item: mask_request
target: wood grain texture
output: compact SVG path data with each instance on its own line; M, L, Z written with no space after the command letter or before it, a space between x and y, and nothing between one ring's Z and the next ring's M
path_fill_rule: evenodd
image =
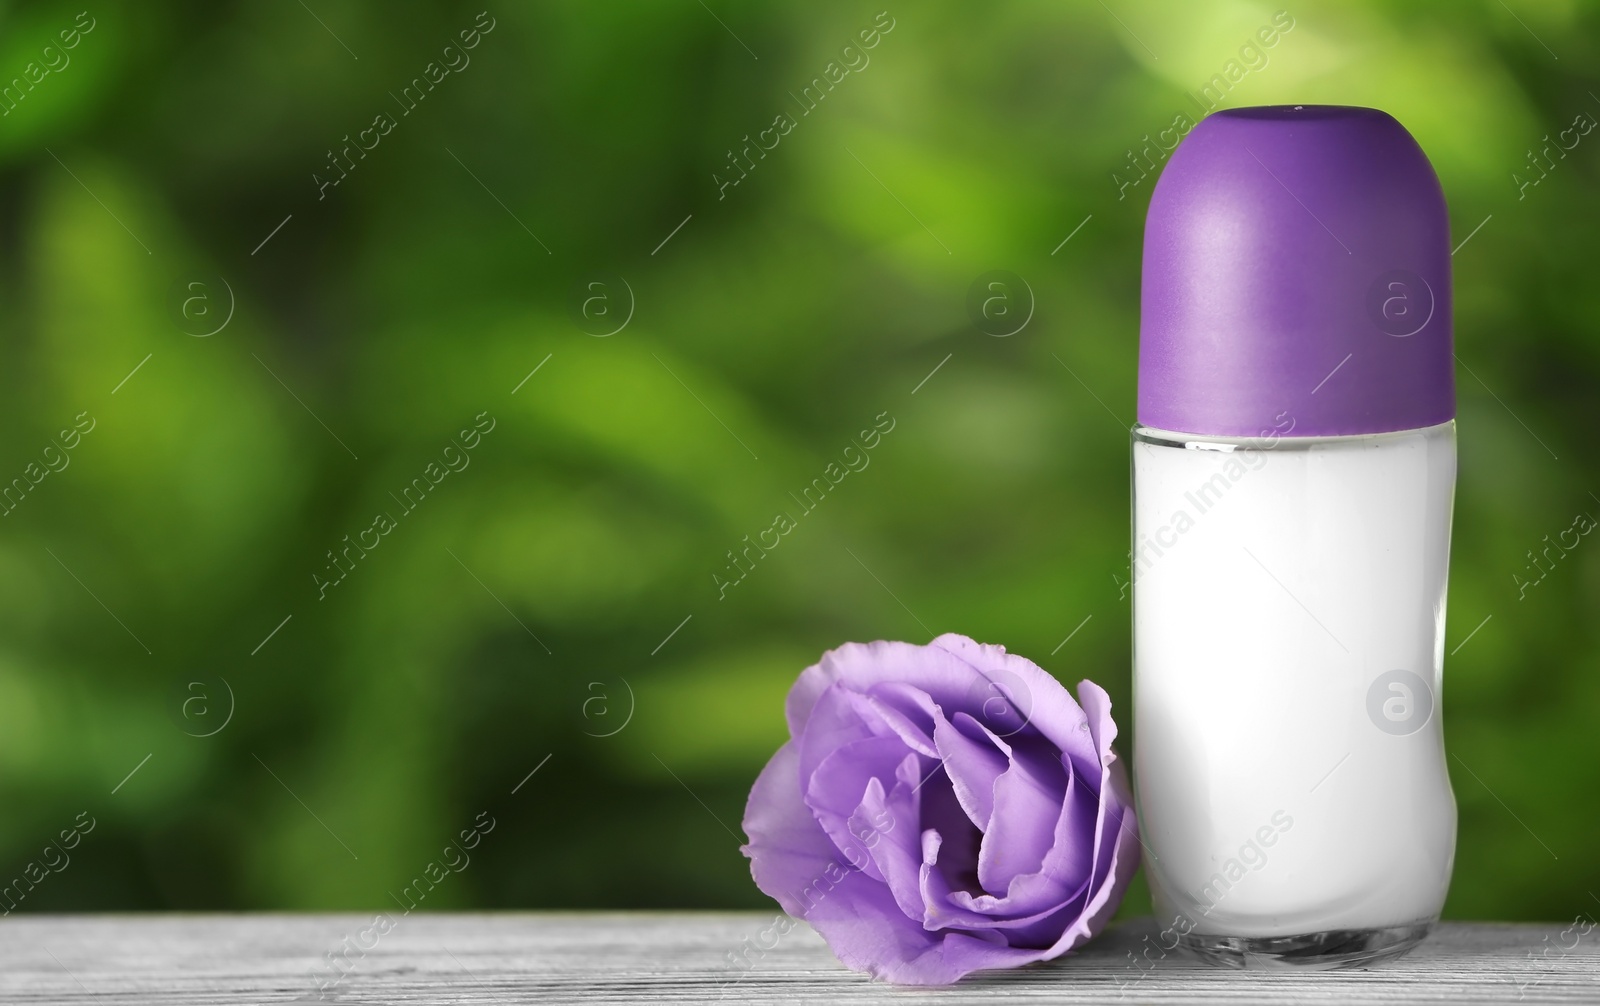
M1568 925L1444 923L1423 946L1398 961L1368 970L1337 972L1236 972L1160 955L1149 919L1118 925L1080 953L1045 965L977 976L949 989L907 989L878 984L839 965L816 935L804 925L775 936L773 916L754 913L587 913L443 914L413 913L380 935L370 915L262 915L12 916L0 923L0 1003L163 1004L318 1002L391 1004L728 1002L758 1004L804 1002L902 1004L989 1001L1053 1003L1600 1002L1600 930L1578 937ZM328 952L365 943L371 949L349 951L344 968L330 969Z

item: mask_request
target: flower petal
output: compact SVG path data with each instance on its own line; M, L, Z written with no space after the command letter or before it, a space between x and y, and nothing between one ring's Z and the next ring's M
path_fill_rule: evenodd
M1105 690L1093 682L1086 679L1078 684L1078 695L1084 715L1079 730L1090 735L1096 755L1093 762L1104 766L1108 758L1115 759L1112 745L1118 734L1116 725L1111 715L1111 701Z
M1055 842L1065 806L1064 795L1068 781L1058 753L1038 750L1040 740L1030 737L1026 743L1015 743L1009 767L994 783L993 811L979 852L978 875L985 891L1004 896L1015 878L1040 871Z
M856 705L856 696L843 687L830 687L819 697L805 731L794 738L798 746L800 778L804 789L822 761L837 750L853 742L875 738L888 730L873 730L874 724L863 718ZM864 779L862 789L851 795L857 801L864 788Z
M1091 892L1087 881L1061 900L1051 902L1037 909L1017 914L1003 914L989 907L1006 901L987 894L974 895L966 891L951 891L938 906L943 926L970 932L994 931L1004 936L1011 944L1022 947L1047 948L1058 938L1067 922L1081 914ZM934 911L937 882L925 886L924 899ZM1058 919L1064 913L1068 916L1066 921Z
M879 822L871 819L863 803L873 786L877 787L876 809L881 809L885 791L881 780L893 780L902 761L921 757L907 750L900 738L875 736L845 744L828 754L806 780L804 801L821 827L850 864L863 870L876 881L886 881L867 843L878 844Z
M1007 768L1010 749L965 713L955 713L956 717L967 729L959 729L942 712L936 711L934 733L935 744L955 795L967 816L980 831L987 829L994 810L994 789L996 782ZM983 739L974 739L973 732Z
M1071 773L1071 760L1062 755L1063 769L1069 773L1068 786L1055 827L1053 843L1038 871L1016 876L1010 881L1003 896L964 892L953 893L945 900L950 907L943 915L947 925L1004 929L1013 945L1035 945L1042 935L1046 946L1056 940L1064 923L1054 919L1065 907L1080 913L1087 900L1094 861L1093 835L1099 812L1099 798L1082 779ZM923 900L933 903L927 889ZM1049 928L1050 921L1056 924L1053 933Z
M935 639L930 647L950 652L965 661L996 686L989 693L991 699L981 699L975 714L1004 737L1021 728L1014 726L998 727L991 719L1012 722L1006 710L1013 706L1022 712L1027 727L1043 735L1064 751L1092 763L1098 761L1095 737L1080 728L1087 718L1066 688L1050 674L1030 660L1007 652L1003 646L980 644L965 636L948 632Z
M844 689L852 698L852 703L857 712L875 732L881 735L893 734L901 739L907 747L931 758L938 758L932 735L931 711L937 710L926 694L917 689L906 686L897 687L878 685L863 693Z
M1062 755L1061 762L1069 777L1049 852L1045 855L1037 872L1015 877L1008 886L1004 910L1019 913L1038 911L1052 903L1060 904L1090 880L1095 862L1094 826L1099 814L1099 796L1084 777L1075 772L1070 758Z
M899 642L878 641L870 643L848 643L824 654L819 663L802 672L786 698L786 716L792 737L800 737L823 693L837 682L855 691L864 692L883 682L899 682L924 691L942 708L961 708L969 695L982 688L982 680L972 665L945 649Z
M1105 723L1111 729L1105 733L1107 747L1101 781L1101 797L1094 844L1095 860L1091 882L1093 892L1077 922L1065 931L1050 952L1051 959L1099 933L1116 909L1139 863L1139 842L1137 821L1124 767L1109 747L1109 739L1115 736L1115 727L1109 723L1109 701L1107 701ZM1080 696L1086 690L1080 684Z
M999 935L952 932L931 933L901 912L884 886L861 873L844 871L842 878L830 873L817 888L819 896L805 917L845 965L885 981L915 985L949 984L978 969L1011 967L1039 959L1042 951L1010 948Z
M915 789L921 779L922 761L917 754L907 754L900 766L892 789L886 793L881 781L875 778L869 783L860 808L851 823L852 832L858 838L882 876L901 911L910 918L921 919L925 911L919 880L921 861L918 831L919 791Z
M743 826L749 840L740 850L751 860L751 874L758 888L777 901L786 912L797 917L804 913L803 893L808 885L839 857L836 847L803 801L799 783L799 759L796 745L791 741L780 747L758 776L746 805Z
M943 928L950 923L942 918L942 911L952 890L967 891L982 890L977 875L978 848L982 835L964 811L950 786L934 781L920 790L923 866L919 873L919 885L924 906L923 924L930 929Z

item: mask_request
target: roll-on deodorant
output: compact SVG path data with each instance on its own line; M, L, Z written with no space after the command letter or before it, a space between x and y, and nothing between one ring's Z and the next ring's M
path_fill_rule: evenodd
M1417 142L1392 116L1373 108L1303 105L1218 111L1197 125L1174 152L1151 196L1144 243L1137 421L1132 436L1136 792L1150 885L1165 943L1228 966L1356 966L1401 954L1426 936L1445 900L1454 854L1456 811L1445 762L1440 713L1447 568L1456 467L1449 226L1440 183Z

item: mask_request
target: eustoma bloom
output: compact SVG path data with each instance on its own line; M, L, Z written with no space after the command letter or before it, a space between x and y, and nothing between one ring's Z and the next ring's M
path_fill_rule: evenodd
M744 821L754 880L787 911L813 925L844 964L889 981L910 984L946 984L978 969L1011 967L1057 957L1100 932L1115 910L1138 863L1137 825L1124 769L1111 749L1116 733L1106 692L1088 680L1078 685L1079 704L1052 676L1030 661L949 633L923 647L901 642L846 644L803 672L787 696L786 713L791 736L768 763L751 790Z

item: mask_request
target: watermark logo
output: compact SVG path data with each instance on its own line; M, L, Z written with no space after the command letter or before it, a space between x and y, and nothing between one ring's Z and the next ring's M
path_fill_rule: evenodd
M1366 702L1369 718L1380 731L1397 736L1407 736L1420 730L1431 718L1434 702L1431 687L1421 676L1409 671L1396 669L1378 676L1368 689Z
M601 738L613 736L622 731L630 722L635 710L634 694L625 678L619 678L626 695L626 713L621 713L620 703L614 703L608 682L592 681L588 683L588 695L581 704L581 714L588 725L594 729L585 729L585 733L593 737Z
M169 714L179 729L193 737L202 738L213 736L221 732L230 722L235 710L235 698L230 685L223 677L203 678L196 677L179 680L172 686L168 706Z
M966 303L968 315L975 327L993 337L1002 338L1017 334L1030 323L1034 313L1035 299L1031 287L1022 277L1010 271L994 270L983 274L976 278L969 288Z
M572 312L574 320L580 329L593 337L604 338L621 332L631 321L635 307L635 297L630 285L620 275L604 275L581 281L575 289L572 301Z
M863 471L871 464L871 453L897 425L897 419L884 410L875 416L872 426L862 428L840 452L837 460L832 461L796 495L791 491L788 496L796 503L801 518L813 512L850 474ZM717 589L719 601L726 598L728 590L739 585L765 556L776 549L785 537L799 526L799 520L788 510L776 514L768 528L759 531L753 536L746 534L736 544L740 547L726 551L728 562L721 574L713 572L713 587ZM770 542L765 536L769 534L774 535Z
M1379 329L1392 336L1400 338L1412 336L1427 326L1434 313L1435 299L1430 286L1421 276L1407 270L1391 270L1380 275L1368 290L1366 305L1368 317Z
M988 668L968 689L962 709L971 715L997 737L1009 737L1023 730L1030 722L1033 703L1031 689L1021 677L1003 668Z
M1525 200L1529 185L1538 186L1557 165L1557 157L1551 157L1552 151L1562 160L1580 144L1581 138L1593 130L1597 124L1595 117L1581 110L1567 129L1559 131L1556 139L1552 141L1549 132L1542 137L1542 141L1529 148L1526 153L1527 178L1512 171L1512 182L1518 187L1519 201ZM1574 140L1570 145L1564 142L1569 136Z
M1518 601L1525 599L1528 590L1539 585L1577 546L1600 522L1586 512L1580 512L1574 519L1569 527L1553 537L1548 534L1540 538L1542 547L1537 553L1530 548L1526 553L1530 561L1523 570L1530 575L1525 579L1519 574L1513 573L1513 586L1518 590Z
M231 287L222 276L211 274L183 276L173 284L168 293L167 304L170 317L178 329L193 337L204 338L217 334L231 322L235 308L235 297Z

